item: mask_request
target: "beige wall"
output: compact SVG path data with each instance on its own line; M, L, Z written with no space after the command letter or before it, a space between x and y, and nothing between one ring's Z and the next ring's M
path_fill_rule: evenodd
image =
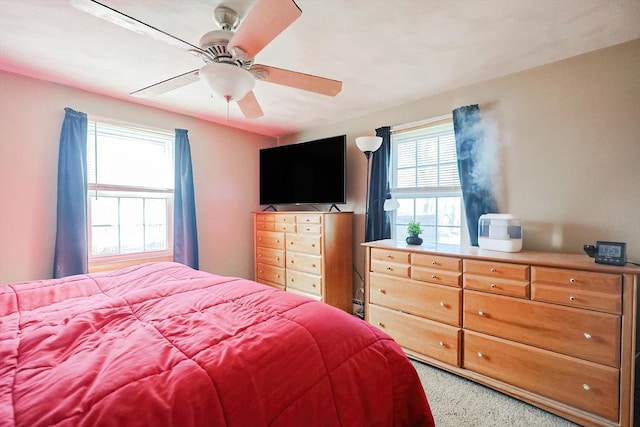
M165 129L183 128L189 131L193 163L199 240L200 268L214 273L253 278L253 256L252 211L258 208L258 149L275 145L274 139L209 123L188 117L5 72L0 72L0 283L51 278L55 235L57 162L59 138L65 106L94 115Z
M376 127L407 123L447 114L457 107L477 103L496 132L491 141L502 160L495 159L494 167L499 171L497 178L501 189L498 196L502 212L515 214L522 218L524 229L524 249L582 253L582 245L600 240L626 241L630 259L640 262L640 39L631 42L561 61L556 63L454 90L356 119L282 138L279 145L345 133L348 137L348 173L349 207L357 212L357 225L354 231L354 256L358 270L362 272L364 255L359 245L363 240L364 230L365 157L355 148L355 136L373 135Z

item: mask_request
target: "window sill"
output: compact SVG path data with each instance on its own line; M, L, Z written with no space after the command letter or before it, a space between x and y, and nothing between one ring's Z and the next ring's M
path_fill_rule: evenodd
M140 264L151 262L160 262L173 261L173 255L169 255L146 257L126 260L112 261L89 261L89 273L101 272L118 269Z

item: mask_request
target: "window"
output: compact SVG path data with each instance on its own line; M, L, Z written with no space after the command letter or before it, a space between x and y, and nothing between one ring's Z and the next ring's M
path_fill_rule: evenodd
M452 119L447 117L420 124L393 128L391 138L391 192L401 205L392 215L392 237L402 242L407 235L407 224L413 220L420 222L423 229L422 239L428 244L447 244L460 245L462 241L463 214L461 190L458 173L455 139Z
M87 156L88 172L88 196L89 258L92 263L110 262L150 256L169 256L172 252L172 230L174 171L174 137L172 133L89 120L88 127Z

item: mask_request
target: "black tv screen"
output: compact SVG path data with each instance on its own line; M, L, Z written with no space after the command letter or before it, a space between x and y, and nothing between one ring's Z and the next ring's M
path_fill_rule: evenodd
M263 149L260 150L260 205L295 204L329 204L346 203L346 134L307 142Z

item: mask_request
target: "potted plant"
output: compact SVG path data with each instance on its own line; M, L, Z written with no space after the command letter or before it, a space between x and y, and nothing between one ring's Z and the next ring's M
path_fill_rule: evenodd
M408 222L407 231L409 235L406 239L407 244L418 245L422 244L423 239L418 236L423 232L420 223L415 221Z

